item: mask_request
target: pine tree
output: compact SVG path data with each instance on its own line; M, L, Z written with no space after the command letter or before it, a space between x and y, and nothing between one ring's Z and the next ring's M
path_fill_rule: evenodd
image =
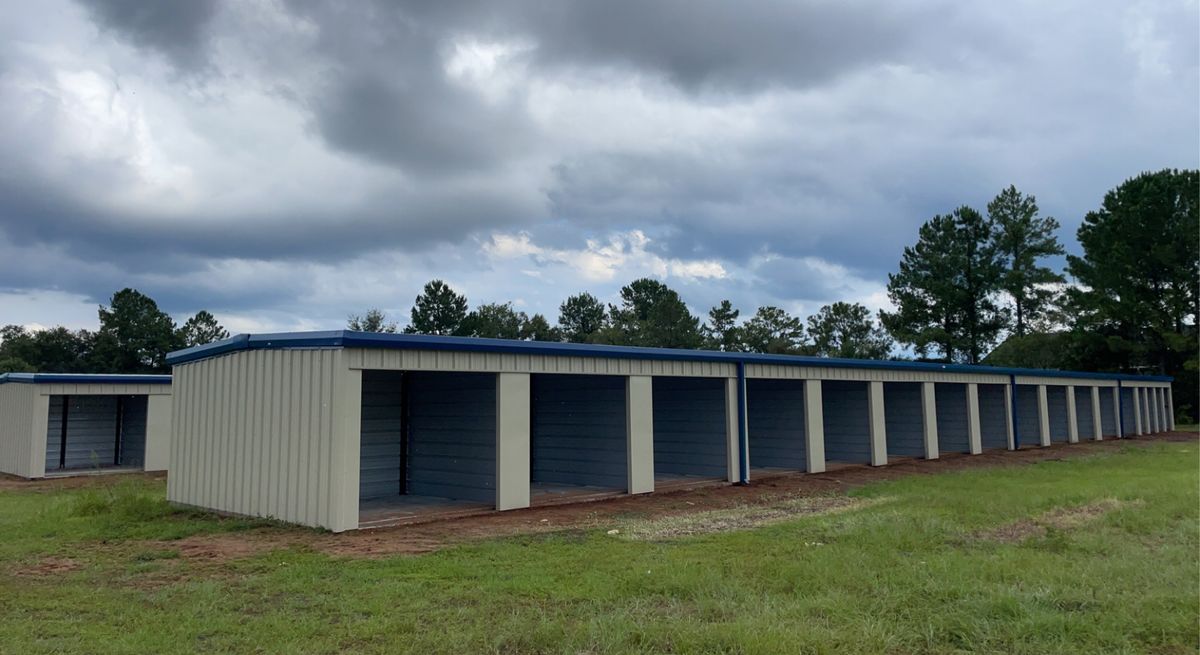
M456 292L442 280L435 279L425 285L421 294L416 297L411 313L410 325L405 328L406 333L437 335L461 335L467 313L468 304L466 297Z
M1064 250L1056 235L1060 224L1052 217L1040 216L1035 196L1021 194L1014 186L1010 186L995 197L988 205L988 216L996 232L996 245L1004 260L1004 270L1001 287L1013 304L1014 322L1013 331L1018 336L1025 336L1030 325L1037 325L1045 315L1055 296L1054 290L1049 286L1064 283L1064 277L1038 262L1044 258L1063 254Z

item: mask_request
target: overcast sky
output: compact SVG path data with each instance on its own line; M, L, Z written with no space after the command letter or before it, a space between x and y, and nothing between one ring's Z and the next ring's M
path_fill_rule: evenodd
M675 287L698 315L726 296L747 313L771 303L803 316L836 299L884 306L886 278L924 220L965 203L980 208L1008 183L1037 196L1043 212L1059 218L1068 250L1083 214L1099 205L1105 191L1143 170L1200 166L1200 21L1196 1L901 2L675 0L579 2L353 2L68 0L0 0L0 324L96 326L96 305L127 285L149 294L177 318L208 308L233 331L342 328L347 314L376 306L403 320L424 281L441 277L476 303L508 300L555 320L561 300L584 289L612 302L621 284L646 275Z

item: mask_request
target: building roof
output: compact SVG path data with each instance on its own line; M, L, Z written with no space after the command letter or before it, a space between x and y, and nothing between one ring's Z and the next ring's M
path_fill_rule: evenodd
M65 373L2 373L0 377L0 383L55 384L172 384L172 375L136 374L87 374Z
M844 359L803 356L586 344L404 334L386 334L339 330L264 334L240 334L225 340L172 352L167 356L167 363L177 365L237 351L298 348L351 348L473 352L653 360L698 361L750 364L768 364L841 368L899 370L974 374L1037 376L1067 378L1170 382L1172 377L999 367L976 365L899 361Z

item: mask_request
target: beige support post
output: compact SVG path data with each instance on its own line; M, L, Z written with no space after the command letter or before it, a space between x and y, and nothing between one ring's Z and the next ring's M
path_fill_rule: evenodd
M169 467L172 438L172 396L165 394L147 395L147 412L145 437L144 470L149 471L166 471Z
M1167 419L1167 423L1171 432L1176 429L1175 415L1173 407L1173 395L1171 387L1166 387L1165 390Z
M1131 387L1132 391L1132 410L1134 414L1134 433L1139 436L1143 434L1143 427L1141 393L1139 387Z
M980 417L978 387L978 383L968 383L967 388L968 436L970 454L982 454L982 447L981 422Z
M1068 443L1078 443L1079 439L1078 426L1078 413L1074 386L1066 386L1065 390L1066 394L1066 403L1068 422Z
M1113 407L1112 406L1114 422L1116 428L1116 434L1119 439L1124 435L1124 430L1122 422L1121 404L1122 402L1121 397L1122 387L1115 387L1112 389Z
M1153 405L1153 419L1154 429L1155 433L1164 431L1163 429L1161 391L1161 387L1154 387L1152 397Z
M882 381L870 381L868 402L869 416L869 428L871 447L871 465L876 466L883 466L887 464L886 425L884 403L884 387Z
M1008 450L1015 450L1015 427L1013 417L1013 390L1012 385L1005 384L1004 389L1005 417L1005 424Z
M652 381L651 376L628 376L626 384L628 481L628 492L634 494L654 492L653 408Z
M935 382L923 382L921 389L923 429L925 459L939 459L938 429L937 424Z
M1103 440L1102 415L1100 404L1100 396L1099 387L1093 385L1090 389L1091 395L1091 403L1093 427L1093 440L1098 441Z
M530 507L531 392L529 373L498 373L496 387L496 476L496 510L505 510Z
M31 387L31 392L33 399L33 412L31 443L31 451L29 455L29 470L16 472L31 478L41 478L45 476L47 443L49 424L49 404L50 396L37 392L38 385L21 385Z
M343 368L341 374L335 377L335 383L332 392L333 405L331 412L333 417L331 453L332 485L330 492L330 513L326 527L334 532L357 529L359 525L359 505L362 387L362 370ZM345 350L337 350L334 355L334 367L340 368L345 366Z
M740 463L739 456L740 446L738 418L738 378L728 378L726 382L727 453L728 481L737 484L740 480Z
M811 473L818 473L826 471L823 419L822 381L809 379L805 381L804 396L805 408L806 472Z
M1154 428L1150 411L1151 404L1152 388L1144 386L1142 396L1142 404L1144 408L1144 426L1146 434L1151 434L1154 432Z
M1049 426L1047 389L1047 385L1038 385L1038 402L1040 443L1043 447L1051 446L1051 442Z

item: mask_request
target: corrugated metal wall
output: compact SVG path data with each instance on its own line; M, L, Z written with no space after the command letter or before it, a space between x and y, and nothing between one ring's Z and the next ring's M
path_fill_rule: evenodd
M747 384L747 406L749 461L752 467L807 470L804 411L804 382L790 380L748 379Z
M582 485L619 489L627 489L627 448L625 394L625 378L614 376L564 375L534 374L531 378L532 407L531 434L531 476L534 483Z
M1126 387L1120 389L1121 395L1121 418L1124 435L1129 436L1135 435L1136 420L1134 403L1133 402L1133 389Z
M434 373L419 372L406 374L410 376L406 389L409 394L409 441L407 461L408 475L407 493L491 503L495 503L496 463L496 375L473 373Z
M401 488L401 461L402 391L403 373L390 371L364 371L362 375L360 451L360 499L371 499L399 495Z
M1015 420L1019 444L1023 447L1041 445L1038 394L1038 386L1017 384L1016 389L1016 416Z
M1047 385L1047 405L1051 442L1056 443L1066 443L1069 439L1069 422L1066 398L1067 387L1056 385Z
M0 385L0 472L27 477L41 477L45 472L31 470L35 437L34 430L35 396L35 386L30 384L9 383Z
M978 390L982 449L1008 449L1008 421L1005 390L1007 385L999 384L979 384Z
M655 473L726 478L728 466L725 380L717 378L654 377L652 381L653 389L653 444Z
M892 382L884 382L885 427L888 455L900 457L924 457L924 426L921 396L922 383Z
M822 384L822 402L826 461L837 462L869 463L871 459L868 404L868 384L864 382L825 380Z
M112 396L51 396L50 401L46 456L47 470L109 467L113 466L116 453L117 405L116 398ZM68 398L66 453L65 460L61 459L62 433L61 429L64 406L64 398Z
M350 348L345 351L349 368L386 370L461 372L504 372L617 376L641 375L668 376L733 377L737 375L734 363L625 359L597 357L532 355L505 353L369 349Z
M293 349L238 352L174 367L173 446L170 451L169 501L246 515L269 517L306 525L342 529L357 524L359 394L352 384L338 349ZM353 443L346 439L347 430L353 430Z
M127 466L144 467L145 461L148 398L144 396L124 396L121 403L122 411L122 431L120 465Z
M935 391L939 453L961 452L966 453L970 452L968 422L967 389L966 384L950 383L935 383Z
M1092 387L1074 387L1077 419L1077 424L1078 436L1080 440L1092 440L1094 437L1094 427L1095 425L1092 406Z
M1118 436L1117 420L1114 408L1114 400L1117 391L1115 387L1101 387L1099 390L1101 423L1102 429L1102 436L1109 437L1114 437Z

